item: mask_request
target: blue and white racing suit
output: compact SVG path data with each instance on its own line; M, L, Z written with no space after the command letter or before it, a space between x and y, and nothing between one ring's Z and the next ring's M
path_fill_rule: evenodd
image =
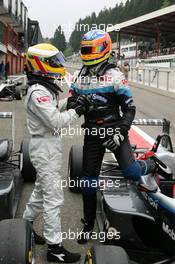
M85 133L83 151L83 169L82 180L90 183L85 186L83 185L82 190L84 205L84 219L89 222L94 222L96 213L96 186L92 187L94 181L98 181L98 177L100 172L102 162L105 151L105 147L103 145L104 141L109 137L108 132L108 128L120 128L120 133L124 135L124 139L114 153L114 154L125 177L135 180L139 180L142 175L147 173L147 167L145 161L143 164L135 160L132 151L128 137L128 131L130 128L135 115L136 108L133 101L132 93L127 80L125 80L122 72L118 68L114 68L109 65L102 72L100 68L104 66L104 64L96 67L83 67L81 71L78 75L75 81L71 86L72 97L69 98L68 109L72 106L78 96L83 94L88 95L93 106L94 104L93 110L84 115L85 122L84 123ZM101 131L105 131L105 134L102 135Z

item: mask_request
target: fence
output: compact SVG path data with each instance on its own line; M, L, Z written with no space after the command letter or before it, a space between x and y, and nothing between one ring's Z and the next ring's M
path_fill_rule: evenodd
M168 91L175 92L175 70L168 69L154 68L145 68L139 69L132 67L130 72L129 79L130 81L135 82L139 84L143 84L143 85L160 89Z
M140 69L134 68L136 67L131 67L131 69L129 75L129 82L130 80L133 84L136 83L138 87L139 85L143 85L150 88L152 87L157 89L166 91L171 92L175 92L175 70L171 69L157 68L153 68L143 67ZM72 68L76 70L80 69L83 65L81 63L67 62L67 66L68 68Z

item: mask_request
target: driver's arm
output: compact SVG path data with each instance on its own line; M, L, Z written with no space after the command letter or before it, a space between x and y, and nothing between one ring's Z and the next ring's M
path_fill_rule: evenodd
M114 86L115 84L115 90L117 98L117 102L118 102L121 108L122 114L123 114L120 125L122 131L122 128L124 132L127 132L130 128L135 117L136 111L136 107L133 100L132 93L127 80L124 77L122 73L119 73L114 76L116 76L114 80L115 81Z
M32 93L30 105L32 106L32 110L38 118L40 118L46 127L49 127L50 129L66 127L70 124L77 120L79 116L77 114L74 109L71 109L67 111L61 112L60 112L58 108L55 107L53 103L53 99L52 95L48 92L47 91L43 92L43 90L39 90ZM44 99L44 100L41 99L45 98Z
M70 108L74 108L74 106L77 100L78 96L79 96L75 90L73 85L72 85L69 91L68 99L67 104L67 110L72 109Z
M67 108L67 104L68 100L69 99L66 98L59 100L59 101L58 105L59 103L59 108L60 112L62 112L66 110Z
M121 110L123 114L121 121L121 126L125 126L126 129L129 130L135 117L136 111L136 105L135 107L134 102L132 96L122 95L120 95L118 96L121 108Z

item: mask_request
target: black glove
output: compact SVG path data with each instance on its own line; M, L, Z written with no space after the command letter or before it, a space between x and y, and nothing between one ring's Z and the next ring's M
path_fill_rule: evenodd
M77 99L77 100L74 106L74 109L79 116L80 116L88 112L89 110L90 105L90 101L89 101L87 96L85 95L80 95Z
M67 105L67 110L72 109L76 108L75 107L76 102L77 100L77 96L71 96L68 98Z
M128 129L127 131L126 127L123 127L122 131L121 128L116 127L114 131L114 135L107 137L108 138L104 141L103 146L110 150L110 151L114 152L121 144L124 139L125 139L125 134L126 136Z

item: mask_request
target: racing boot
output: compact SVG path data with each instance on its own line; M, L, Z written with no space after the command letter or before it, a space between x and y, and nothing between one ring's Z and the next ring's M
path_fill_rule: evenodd
M47 261L49 262L62 263L73 263L79 261L81 257L81 255L77 253L72 253L68 251L64 248L62 244L55 244L53 245L48 245L47 257Z
M138 186L139 190L143 192L155 192L153 193L157 192L158 189L157 186L145 184L146 183L139 183Z
M83 195L83 199L84 215L84 219L81 219L82 224L83 222L83 227L79 234L77 238L77 242L80 244L86 244L90 239L92 235L93 230L96 216L96 212L97 202L96 194L92 194L94 195Z
M147 160L138 160L139 163L141 167L141 172L143 176L146 175L150 174L151 173L155 173L157 169L157 166L153 160L149 159ZM156 192L158 188L157 189L157 184L153 184L153 182L147 182L149 181L145 182L141 180L143 179L141 177L139 184L138 182L138 187L140 191L149 192Z
M93 222L89 222L83 219L81 219L82 224L83 222L83 227L79 234L77 238L77 242L80 244L86 244L90 239L91 238L94 226L94 220Z
M157 156L153 156L148 159L149 160L143 161L139 160L140 166L141 164L142 171L144 171L143 175L146 175L152 173L152 174L157 173L166 178L169 179L172 175L171 171L168 166L166 166ZM156 192L158 188L157 187L156 185L141 183L139 183L139 189L140 187L142 191L145 191ZM145 165L146 163L146 167Z

